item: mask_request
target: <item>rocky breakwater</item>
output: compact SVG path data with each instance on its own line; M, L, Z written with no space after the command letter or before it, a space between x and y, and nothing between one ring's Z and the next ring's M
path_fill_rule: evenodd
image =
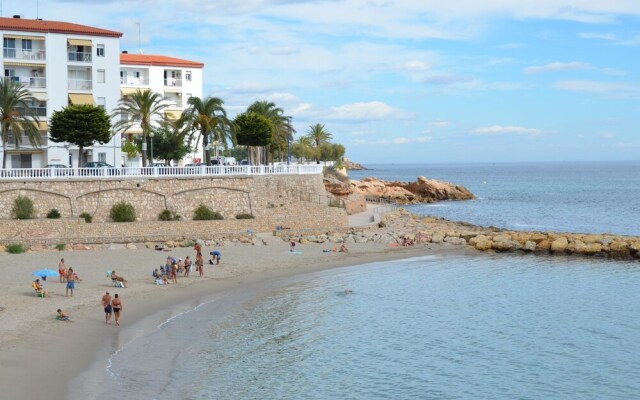
M378 198L401 204L429 203L437 201L452 200L468 200L476 198L470 191L463 186L434 179L428 179L420 175L415 182L382 181L372 177L360 179L359 181L353 179L350 183L353 192L361 194L369 198Z
M454 222L439 218L425 217L413 214L403 209L382 215L379 227L352 229L346 232L316 232L304 235L292 233L288 238L303 243L307 242L324 243L377 243L390 246L413 246L431 243L473 248L480 251L498 253L523 253L545 255L571 255L628 260L640 260L640 236L618 236L610 234L590 234L514 231L510 231L476 226L466 223Z

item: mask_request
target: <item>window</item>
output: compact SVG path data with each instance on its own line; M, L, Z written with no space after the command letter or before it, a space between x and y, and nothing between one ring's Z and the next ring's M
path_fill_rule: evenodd
M3 48L4 46L3 56L7 58L15 58L16 56L16 46L15 39L13 38L4 38L3 41Z
M32 49L32 40L30 39L22 39L22 47L23 51L31 51Z
M99 152L98 155L98 161L101 162L106 163L106 152Z
M185 80L187 81L191 81L192 79L192 75L191 71L186 71L185 74Z
M104 97L97 97L97 101L96 102L98 107L101 107L102 109L106 109L106 98Z
M103 44L98 44L96 47L96 56L99 57L104 57L104 54L105 48Z
M97 83L105 83L105 70L103 69L98 69L97 72Z

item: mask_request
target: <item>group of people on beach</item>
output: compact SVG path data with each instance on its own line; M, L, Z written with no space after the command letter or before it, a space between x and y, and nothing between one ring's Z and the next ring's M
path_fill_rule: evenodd
M157 284L161 285L171 283L177 283L178 274L182 274L182 277L188 277L194 266L200 277L204 277L204 260L202 252L202 246L198 243L196 243L193 248L196 252L195 257L195 262L193 262L189 256L186 256L184 260L181 258L176 259L172 256L166 257L165 265L155 269L152 274ZM215 250L210 252L211 258L208 262L211 265L219 265L221 258L221 251Z
M110 324L110 320L113 313L116 325L119 326L121 312L123 307L121 299L119 298L119 294L116 293L113 298L112 298L108 290L102 298L101 303L104 309L105 315L105 320L106 324Z
M73 297L73 291L75 287L76 282L81 282L81 280L75 271L71 267L67 269L65 262L63 257L58 264L59 279L62 284L66 282L66 286L65 297L68 297L70 292L71 297Z

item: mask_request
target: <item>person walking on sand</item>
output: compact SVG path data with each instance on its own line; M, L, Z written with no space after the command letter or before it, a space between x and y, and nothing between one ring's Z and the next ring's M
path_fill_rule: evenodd
M296 242L293 240L291 240L290 243L290 252L294 252L295 250Z
M117 326L119 326L120 316L120 314L123 308L122 303L120 299L118 294L116 293L114 298L111 303L115 319L115 322Z
M60 278L60 283L64 283L66 281L66 277L67 271L64 260L64 258L62 258L58 265Z
M109 292L107 291L105 295L102 297L102 301L101 302L104 309L105 314L105 318L106 324L110 324L110 319L112 314L112 310L111 301L112 299Z

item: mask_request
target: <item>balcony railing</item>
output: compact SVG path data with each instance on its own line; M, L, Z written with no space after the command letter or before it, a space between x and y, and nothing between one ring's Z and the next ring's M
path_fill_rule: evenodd
M32 88L46 88L46 78L44 77L17 76L16 76L12 76L11 79L12 81L17 82L21 84L25 87Z
M4 58L16 59L29 60L44 61L46 58L46 50L26 49L20 49L3 47L3 52Z
M164 86L169 87L182 87L182 79L178 78L165 78L164 81Z
M90 52L68 52L68 61L73 62L91 62L92 60L92 53Z
M28 136L23 134L21 137L20 148L27 149L32 149L36 146L32 146L29 140ZM15 141L14 136L11 132L8 136L7 146L7 150L13 150L17 148L14 145ZM40 136L40 143L38 148L48 147L48 135L45 134Z
M321 174L323 170L323 165L289 165L267 166L219 166L171 167L121 168L112 167L96 168L34 168L8 169L0 170L0 182L14 179L23 180L38 180L42 179L63 180L75 177L81 179L102 179L115 178L120 180L125 179L136 179L148 177L194 177L272 175L302 175Z
M68 89L73 90L92 90L92 82L91 80L81 79L69 79L68 82Z
M149 79L147 78L139 77L141 78L129 77L121 77L119 82L123 85L132 86L148 86L149 84Z
M46 107L30 107L30 109L33 113L39 117L46 117L47 109ZM22 107L16 107L16 112L17 110L20 114L25 115L25 109Z

